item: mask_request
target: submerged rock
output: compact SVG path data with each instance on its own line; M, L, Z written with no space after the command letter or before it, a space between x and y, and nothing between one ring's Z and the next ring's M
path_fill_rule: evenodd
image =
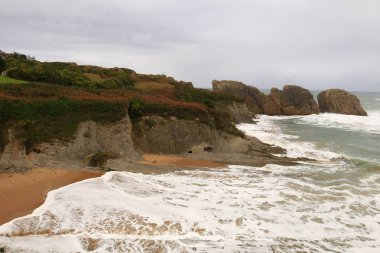
M322 92L318 94L318 101L321 112L328 112L335 113L352 115L367 116L367 112L363 109L358 98L354 95L344 90L340 89L330 89Z

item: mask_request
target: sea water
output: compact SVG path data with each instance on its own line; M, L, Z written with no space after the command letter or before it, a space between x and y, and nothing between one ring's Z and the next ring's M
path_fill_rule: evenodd
M296 157L302 156L317 160L293 166L268 165L262 168L232 165L225 169L204 169L183 171L157 175L148 175L124 172L110 172L99 178L86 180L49 192L45 203L30 215L16 219L0 227L0 246L11 252L361 252L380 252L380 93L357 93L368 113L368 117L328 114L281 117L260 116L257 124L242 124L237 126L249 135L255 136L265 142L287 148L287 156Z

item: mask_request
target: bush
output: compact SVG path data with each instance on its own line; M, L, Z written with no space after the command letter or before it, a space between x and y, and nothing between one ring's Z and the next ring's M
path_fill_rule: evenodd
M132 70L113 68L112 69L89 66L80 66L74 63L52 62L41 62L37 61L32 58L18 54L15 54L6 60L6 64L7 76L32 82L42 82L62 85L67 86L75 86L89 88L116 88L128 86L132 86L134 82L131 76ZM101 78L95 80L90 78L85 74L93 74L100 75Z
M242 100L232 95L221 93L216 93L212 91L206 89L194 88L192 86L180 84L176 84L175 87L175 94L177 98L183 101L200 103L205 105L209 108L214 108L217 102L221 102L229 104L235 101L241 102Z
M0 75L1 73L2 72L6 69L6 62L0 55Z
M128 112L131 119L136 119L142 116L143 114L144 109L144 105L140 98L131 98L129 102Z

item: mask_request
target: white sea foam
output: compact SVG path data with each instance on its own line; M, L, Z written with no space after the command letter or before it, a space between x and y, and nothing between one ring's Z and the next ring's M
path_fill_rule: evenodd
M380 98L376 97L375 100L376 101L380 102Z
M351 171L330 171L327 167L306 165L294 167L285 167L274 165L269 165L263 168L235 166L223 170L185 171L161 175L148 175L120 172L110 172L100 178L87 180L50 192L44 204L30 215L15 220L0 227L0 245L4 246L11 252L116 252L291 252L296 250L308 252L373 252L380 247L380 175L375 175L359 178Z
M298 141L299 136L293 135L285 134L277 124L275 124L276 120L283 119L283 117L269 116L262 115L256 124L241 124L237 126L240 130L244 131L247 135L256 137L263 142L266 143L282 147L287 150L286 156L291 157L305 157L313 159L317 159L321 161L330 161L333 159L341 158L345 157L341 154L339 154L326 150L317 149L314 144L310 142Z
M335 114L329 113L325 113L317 115L311 115L300 117L300 123L311 124L322 127L327 128L335 128L342 129L350 131L364 132L369 133L380 134L380 111L368 111L368 115L367 117L351 115Z

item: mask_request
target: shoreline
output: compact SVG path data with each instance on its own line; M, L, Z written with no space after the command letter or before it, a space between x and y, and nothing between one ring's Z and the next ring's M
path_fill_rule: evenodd
M0 226L16 218L31 214L37 208L44 203L46 196L49 191L63 187L73 183L88 179L102 176L106 172L96 168L92 169L79 168L77 169L63 168L37 167L26 171L7 173L0 173L0 202L2 206L0 210ZM227 168L226 164L204 160L187 158L182 156L148 154L144 154L142 160L130 166L126 166L125 170L117 170L121 172L123 171L135 173L143 173L147 174L166 173L181 170L209 168Z
M6 173L0 174L0 202L2 207L0 209L0 225L4 224L16 218L30 214L43 203L49 191L80 181L91 178L98 177L105 174L99 171L69 170L68 169L54 168L40 167L31 169L25 172Z

